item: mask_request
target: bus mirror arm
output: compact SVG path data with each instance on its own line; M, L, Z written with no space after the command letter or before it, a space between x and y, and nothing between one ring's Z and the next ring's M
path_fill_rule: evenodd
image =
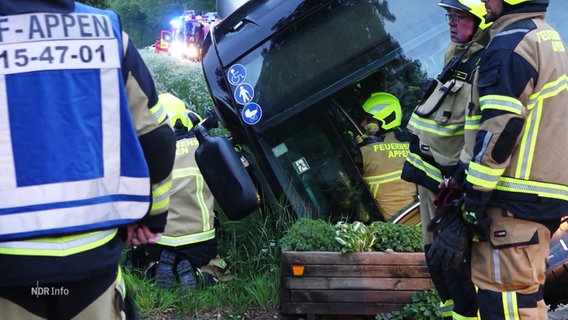
M204 112L205 118L202 122L201 124L208 130L212 129L213 128L218 128L219 124L219 118L216 113L212 108L205 108Z

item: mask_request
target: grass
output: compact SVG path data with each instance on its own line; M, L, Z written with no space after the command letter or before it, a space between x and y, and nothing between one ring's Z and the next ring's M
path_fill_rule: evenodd
M242 315L252 310L276 310L278 301L278 285L280 275L278 249L276 243L273 238L279 237L283 230L279 230L276 226L280 223L274 220L272 216L264 216L261 212L257 212L252 215L239 221L223 221L219 237L219 247L220 255L225 259L234 277L231 281L221 282L214 286L202 288L186 293L176 290L167 290L158 288L153 280L147 279L138 272L126 270L125 275L128 289L133 295L142 319L189 319L211 319L212 315L217 319L241 319Z

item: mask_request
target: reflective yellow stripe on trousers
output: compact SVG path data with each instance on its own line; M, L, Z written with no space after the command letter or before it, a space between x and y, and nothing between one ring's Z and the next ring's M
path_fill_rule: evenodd
M194 234L179 236L175 237L171 236L162 235L160 239L157 243L163 245L175 247L190 244L198 243L210 240L215 238L215 228L207 231Z

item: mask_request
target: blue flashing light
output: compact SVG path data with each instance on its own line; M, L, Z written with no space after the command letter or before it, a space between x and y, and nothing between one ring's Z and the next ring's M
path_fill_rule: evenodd
M174 28L178 28L178 30L181 26L181 21L178 19L174 19L170 21L170 25Z

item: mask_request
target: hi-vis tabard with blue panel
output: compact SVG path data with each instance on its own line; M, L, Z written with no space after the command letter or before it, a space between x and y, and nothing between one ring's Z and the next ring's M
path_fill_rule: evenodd
M121 32L117 16L112 13L76 4L74 12L68 14L36 13L0 17L0 241L73 233L110 228L136 221L148 211L150 200L150 186L148 169L130 117L121 72L122 43Z

